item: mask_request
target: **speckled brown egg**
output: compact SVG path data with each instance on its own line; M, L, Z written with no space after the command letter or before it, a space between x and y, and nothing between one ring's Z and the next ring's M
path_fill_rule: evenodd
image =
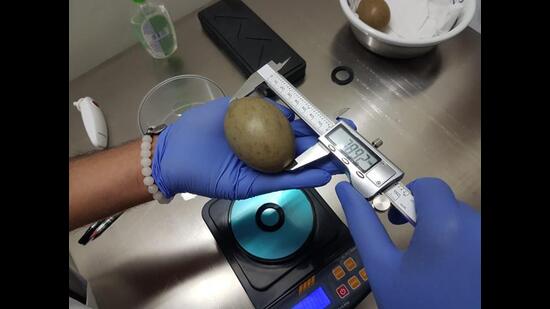
M389 23L391 15L389 7L387 3L383 0L361 0L361 1L357 9L357 13L360 19L368 25L378 30L382 30Z
M262 172L269 173L277 173L282 171L294 160L295 152L295 141L291 126L282 112L272 104L259 97L246 97L233 101L230 105L225 115L224 124L225 136L230 146L237 156L250 167Z

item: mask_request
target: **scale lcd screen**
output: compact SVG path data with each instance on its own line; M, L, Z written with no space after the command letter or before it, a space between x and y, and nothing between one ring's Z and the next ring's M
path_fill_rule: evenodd
M364 172L380 161L380 158L375 154L366 146L358 140L342 126L339 126L326 137L335 144L337 148L344 152L345 156L350 160Z
M328 297L325 293L322 287L319 287L303 299L298 303L291 308L294 309L322 309L328 307L331 303Z

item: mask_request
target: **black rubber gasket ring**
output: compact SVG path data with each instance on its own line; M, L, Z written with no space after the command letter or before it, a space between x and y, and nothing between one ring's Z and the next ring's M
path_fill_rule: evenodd
M344 85L348 84L353 80L354 76L353 70L349 67L345 66L338 66L332 71L331 76L332 81L340 85ZM344 71L348 73L349 77L343 80L337 78L336 74L342 71Z
M279 205L272 203L267 203L263 205L257 210L255 217L256 224L263 230L267 232L273 232L281 228L285 221L284 211L283 210ZM269 226L263 223L261 219L261 215L265 209L275 209L278 214L279 218L278 222L274 225L273 226Z

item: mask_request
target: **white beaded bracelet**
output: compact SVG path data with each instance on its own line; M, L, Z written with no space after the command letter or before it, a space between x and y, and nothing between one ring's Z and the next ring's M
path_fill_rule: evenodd
M148 192L152 194L154 199L160 203L165 204L169 203L172 199L167 199L155 184L152 175L152 161L151 157L152 153L151 149L152 147L152 135L158 134L166 128L166 124L154 127L149 127L146 133L142 138L141 149L141 172L144 177L143 182L147 188Z

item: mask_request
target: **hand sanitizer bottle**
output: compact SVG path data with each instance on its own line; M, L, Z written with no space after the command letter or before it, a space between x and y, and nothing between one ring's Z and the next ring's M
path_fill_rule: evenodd
M159 59L167 58L175 52L177 48L177 43L173 24L167 11L164 5L151 3L145 0L133 0L138 6L137 14L131 20L134 31L140 41L144 47L154 58Z

